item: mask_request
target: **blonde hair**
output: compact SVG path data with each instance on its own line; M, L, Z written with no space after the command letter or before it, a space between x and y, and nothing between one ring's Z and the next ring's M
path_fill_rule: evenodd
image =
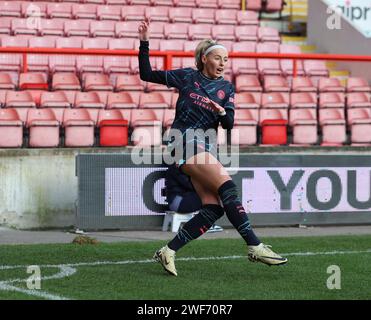
M195 63L198 70L201 71L203 70L204 65L202 61L202 56L206 51L210 47L218 44L217 41L210 39L204 39L206 40L202 40L197 46L195 50Z

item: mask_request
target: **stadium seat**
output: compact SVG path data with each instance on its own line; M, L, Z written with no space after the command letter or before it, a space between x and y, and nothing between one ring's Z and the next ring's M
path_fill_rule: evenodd
M208 24L213 25L215 22L215 10L211 9L201 8L194 8L192 11L192 19L194 24Z
M57 91L53 92L44 92L41 94L40 103L40 107L43 108L68 108L72 105L71 104L65 92L63 91Z
M81 89L80 83L78 78L77 77L74 73L56 73L53 75L52 84L52 89L55 90L76 90L80 91Z
M141 21L145 19L145 10L146 6L144 5L138 5L134 6L128 5L130 6L124 6L121 8L121 12L122 20L127 21Z
M257 66L258 64L258 69L261 76L268 75L281 75L282 72L280 67L280 63L278 59L258 59ZM278 53L279 51L279 43L273 42L267 42L265 43L259 43L257 46L256 52L259 53Z
M239 26L235 26L235 37L236 41L250 41L254 42L254 46L258 40L258 36L257 34L258 30L258 26L252 25L241 25Z
M127 38L125 39L110 39L109 42L109 50L131 50L135 48L135 41L136 39L131 38Z
M66 20L64 24L64 29L65 35L69 37L74 36L89 37L90 35L90 20L80 19L78 20Z
M108 76L104 74L100 74L96 73L97 74L88 74L84 75L83 80L83 84L85 92L86 91L113 91L113 86L110 82Z
M262 10L262 6L263 6L262 0L248 0L246 4L246 8L247 10L260 11Z
M82 41L86 38L80 37L73 37L69 38L65 37L58 37L56 40L56 48L75 48L79 49L82 48Z
M312 92L317 93L317 87L315 87L311 78L307 77L300 77L300 76L292 79L292 92Z
M234 42L232 46L232 51L235 52L256 52L256 43L247 41L243 41L239 42Z
M256 75L248 75L242 74L244 75L238 75L235 82L236 92L241 92L245 91L252 92L262 92L263 90L258 78Z
M42 73L32 72L28 72L26 73L21 73L19 79L19 88L22 90L30 89L41 90L48 90L48 82L47 77L46 75Z
M321 127L322 131L322 141L321 146L338 146L343 145L346 141L346 128L345 123L344 109L334 108L328 108L324 109L319 109L319 123Z
M269 108L288 109L289 107L289 101L290 103L289 93L281 92L272 92L270 93L263 93L262 96L262 100L261 104L262 108Z
M281 39L278 30L274 28L270 27L259 27L258 30L258 38L260 42L275 42L280 43L281 41Z
M84 73L102 73L103 71L103 57L101 56L77 56L76 61L76 67L78 72L83 76Z
M325 78L320 78L318 84L318 88L320 93L325 92L345 92L345 87L343 86L338 78L331 78L323 77Z
M108 93L107 104L107 109L133 109L138 108L140 92L127 91L123 91L121 92L112 92Z
M63 125L65 134L65 138L64 143L66 147L90 147L94 145L94 123L91 119L88 111L84 109L65 109L63 117Z
M45 18L47 15L47 3L39 2L35 4L28 1L23 1L21 4L21 10L22 16L26 18L29 17L37 17L37 18L41 17Z
M97 5L95 4L79 4L77 3L72 5L72 15L74 19L85 19L96 20L97 18Z
M119 92L122 91L144 91L145 87L145 82L140 79L139 75L132 75L124 74L122 75L118 75L116 79L116 83L115 90Z
M357 77L349 77L347 81L347 86L346 88L347 92L360 92L358 91L365 92L370 92L371 90L371 88L368 82L365 78Z
M311 108L316 109L317 107L317 98L315 93L311 92L292 92L290 96L290 107L293 108Z
M120 38L137 38L137 34L138 22L136 21L126 21L122 22L117 22L115 25L115 32L117 37Z
M131 68L130 64L131 60L129 56L108 56L104 57L103 65L104 69L105 72L110 75L110 81L115 84L116 78L117 76L121 74L126 74L130 73L131 69Z
M241 80L246 78L240 78L238 77L241 75L256 75L258 72L257 67L257 63L256 59L251 58L247 59L243 58L232 58L231 61L232 68L232 72L236 78L236 79L239 78L239 88L241 88L241 86L245 86L243 82Z
M315 108L300 108L296 109L290 109L289 114L289 124L292 128L292 138L293 136L292 143L295 145L313 145L318 142L317 129L317 117Z
M38 32L37 25L29 22L28 19L13 19L11 23L11 31L15 36L23 34L24 35L37 35Z
M234 126L231 132L231 145L253 145L257 143L257 133L258 115L258 111L255 109L235 109Z
M347 94L347 102L346 104L347 108L370 108L371 110L371 105L370 96L368 93L362 92L352 92Z
M139 108L146 109L166 109L171 107L171 97L172 93L170 92L151 92L149 93L141 93L140 95L139 104Z
M285 3L285 1L283 0L267 0L264 6L264 11L270 13L276 12L280 12L283 10Z
M14 19L10 17L1 17L0 22L0 34L5 34L9 35L11 31L11 21Z
M90 26L90 34L94 37L110 37L114 38L115 36L115 21L91 21Z
M21 35L17 36L6 36L1 39L2 48L3 47L28 47L28 41L30 37L31 36L24 35Z
M58 19L40 19L40 25L39 32L41 36L48 36L46 35L55 36L60 36L60 37L64 36L64 21L66 20Z
M258 109L260 108L261 98L261 93L257 92L240 92L242 93L237 93L236 92L234 102L236 110L237 109Z
M215 11L215 21L217 24L224 25L236 25L237 23L237 10L229 9L221 9Z
M192 8L184 7L170 7L169 10L169 21L172 23L185 23L189 24L192 23Z
M350 129L351 137L350 141L352 145L357 144L371 144L371 108L354 108L348 110L348 124Z
M84 38L82 42L83 49L108 49L108 39L106 38Z
M218 0L218 7L222 9L234 9L238 10L241 9L241 1L237 0Z
M44 54L31 54L27 55L27 71L30 72L34 72L43 73L47 78L49 71L49 56ZM35 48L39 47L37 45L33 47ZM30 46L31 48L31 44L30 42Z
M154 6L156 7L146 7L145 10L145 17L154 21L169 22L169 18L168 7L160 7Z
M218 0L196 0L196 6L200 8L210 8L217 9L219 7Z
M263 78L263 83L264 91L267 92L288 92L291 90L290 89L289 85L285 77L280 76L268 75Z
M49 56L49 69L52 74L54 73L61 72L67 72L72 73L76 72L76 57L73 55L54 55L54 54Z
M109 5L125 5L129 2L126 0L106 0L106 4Z
M97 18L100 20L105 20L120 21L122 17L121 16L121 10L116 10L118 9L114 6L104 5L98 5L97 8Z
M155 6L163 6L172 7L173 5L173 0L151 0L151 4Z
M171 51L183 51L183 47L184 41L179 39L172 39L174 40L169 40L161 41L160 44L160 51L166 51L164 52ZM177 69L182 67L182 58L180 57L173 57L172 60L172 69ZM165 69L160 65L156 68L161 69ZM158 59L159 61L162 60L160 64L164 64L162 59ZM155 84L150 84L153 85L157 85Z
M86 108L88 111L92 120L96 123L99 110L100 109L104 109L106 104L106 101L102 101L101 96L96 92L92 91L90 92L78 92L76 93L74 106L76 108Z
M250 25L259 26L259 17L258 13L255 12L250 10L244 10L246 11L239 10L236 17L238 26L239 25Z
M174 6L181 7L190 7L195 8L196 6L196 0L173 0Z
M131 5L136 5L134 6L141 5L145 5L150 6L152 1L153 0L128 0L128 4Z
M22 147L23 141L23 124L18 115L15 109L0 109L0 148L9 148L13 147L17 148Z
M58 147L59 143L59 123L51 109L46 108L44 109L28 109L27 120L26 125L29 130L29 147Z
M70 3L57 3L49 2L47 5L47 16L52 19L57 18L73 19L72 12L72 4Z
M29 109L32 108L36 108L36 104L31 95L30 92L26 91L7 91L5 99L5 107L8 108L14 108L17 112L22 122L25 123L27 119L27 114Z
M323 93L320 93L319 98L319 108L345 108L345 97L344 93L334 92L327 92Z
M287 144L287 130L288 120L287 110L283 109L260 109L259 116L259 121L261 126L262 132L262 138L261 145L283 145Z
M9 73L0 72L0 89L2 90L6 89L7 90L15 90L16 86L16 85L13 81Z
M188 38L188 24L186 23L177 23L173 24L167 24L165 27L164 32L166 39L180 39L187 40ZM182 50L182 47L179 49Z
M321 77L328 77L329 75L329 71L326 65L325 61L317 60L304 60L304 69L307 76L314 77L312 76Z
M280 62L281 69L283 72L283 74L287 77L293 76L294 70L294 64L293 60L287 59L281 59ZM302 54L301 49L299 46L295 45L285 44L281 44L279 50L280 53L285 54L291 54L289 53L298 54ZM299 76L304 76L305 73L304 70L303 62L300 60L296 60L296 75Z
M208 24L200 25L202 24L190 24L188 28L188 34L189 40L201 40L211 38L211 35L212 25Z
M128 145L128 120L124 119L120 111L115 109L111 110L100 110L98 116L99 138L100 136L99 145L104 146L115 147L124 146Z
M164 111L163 126L165 129L169 129L171 126L175 118L175 113L177 112L173 109L168 109Z
M212 38L218 41L228 40L233 41L235 40L235 33L234 26L232 25L214 25L212 28Z
M20 2L12 1L1 1L0 4L0 17L20 17L21 15L21 4Z
M133 128L132 137L132 141L134 145L147 146L160 146L162 142L162 134L161 136L162 128L162 120L163 116L159 116L153 109L134 109L131 113L131 119L130 123Z

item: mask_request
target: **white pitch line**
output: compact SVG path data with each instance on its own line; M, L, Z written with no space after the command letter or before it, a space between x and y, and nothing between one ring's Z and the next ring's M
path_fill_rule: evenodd
M147 259L143 260L134 260L112 261L104 261L86 262L63 264L57 264L53 265L49 264L43 265L39 265L40 268L61 268L60 272L54 275L40 278L42 280L61 279L73 275L77 271L74 267L91 266L114 265L143 264L154 263L154 259ZM15 291L51 300L65 300L69 298L50 294L46 292L38 290L32 290L24 289L10 285L10 283L24 282L28 280L24 279L11 279L6 281L0 281L0 290ZM306 256L329 255L359 254L366 253L371 253L371 249L365 249L367 250L351 251L335 251L313 252L301 252L283 253L282 256ZM217 260L226 260L247 258L246 256L234 255L232 256L220 256L198 257L190 257L178 258L177 261L194 261ZM7 270L23 268L27 268L28 265L4 265L0 266L0 270Z

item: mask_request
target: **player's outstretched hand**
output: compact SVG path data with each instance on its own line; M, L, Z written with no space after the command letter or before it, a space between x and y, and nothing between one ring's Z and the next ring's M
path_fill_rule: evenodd
M212 109L213 111L217 113L221 113L225 111L225 109L217 103L210 99L209 98L208 104Z
M138 28L139 35L139 39L142 41L148 41L149 39L149 32L150 20L151 19L147 18L145 20L141 22Z

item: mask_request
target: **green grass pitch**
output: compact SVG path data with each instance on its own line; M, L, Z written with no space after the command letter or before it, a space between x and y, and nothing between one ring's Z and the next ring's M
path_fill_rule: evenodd
M279 267L271 267L258 263L250 263L246 257L247 249L243 241L239 239L197 240L192 242L178 252L176 262L178 277L169 276L159 264L151 261L154 251L164 245L163 241L104 243L93 245L61 244L39 245L0 245L0 299L68 299L177 300L190 299L197 300L296 299L332 299L371 299L371 279L370 275L371 255L371 235L365 236L290 237L282 238L263 238L264 242L272 245L274 250L282 254L286 254L289 260L287 264ZM32 274L27 273L28 265L37 265L41 267L41 290L29 290L26 281ZM328 267L333 265L340 267L340 289L328 289L327 282L332 273L328 273Z

